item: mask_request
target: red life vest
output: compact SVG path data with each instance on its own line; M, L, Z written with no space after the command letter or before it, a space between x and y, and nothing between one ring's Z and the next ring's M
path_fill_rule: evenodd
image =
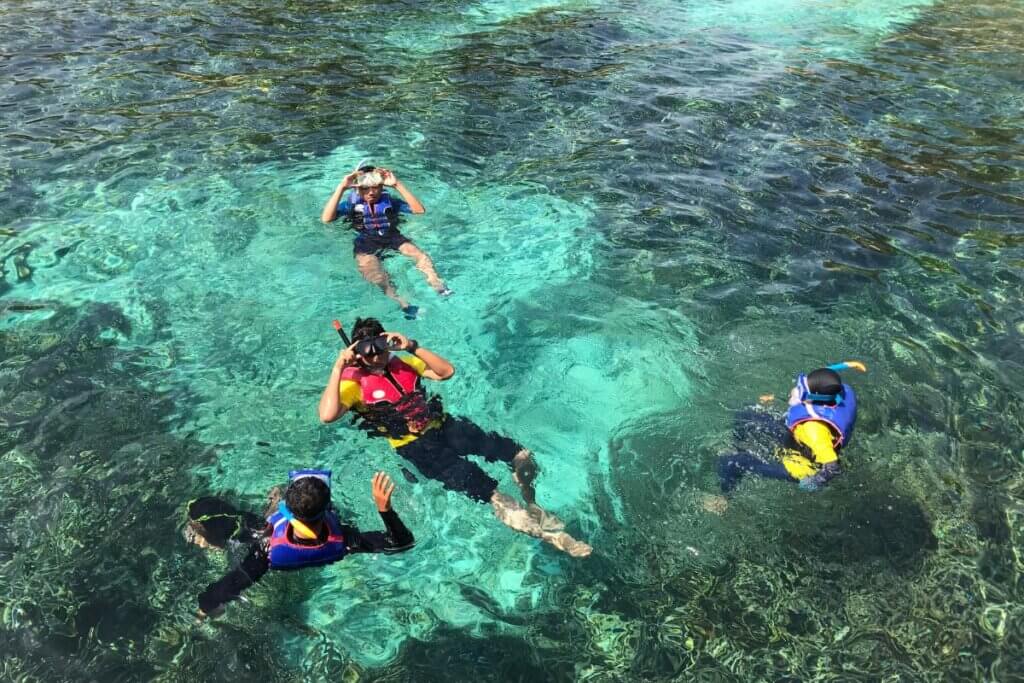
M377 374L356 366L348 366L343 370L342 379L356 382L360 385L362 407L360 412L370 428L393 438L400 438L411 433L420 433L444 413L438 397L428 398L425 389L421 386L420 375L409 365L396 356L392 356L384 373Z

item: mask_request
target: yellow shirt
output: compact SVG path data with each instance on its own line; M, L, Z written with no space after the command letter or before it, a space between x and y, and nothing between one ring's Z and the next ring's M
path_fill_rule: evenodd
M790 475L796 479L800 479L815 474L820 466L837 460L837 454L834 447L834 436L830 427L822 421L810 420L797 425L793 433L795 439L799 444L808 448L811 452L813 460L793 450L785 450L782 456L782 461Z
M354 409L360 412L364 412L366 407L362 399L361 387L357 381L343 379L339 386L340 402L348 409ZM418 357L409 355L395 356L414 370L418 375L422 376L426 369L426 363ZM417 438L420 434L409 434L399 438L387 437L389 444L395 448L408 444ZM429 424L427 429L439 426L440 422L436 421Z

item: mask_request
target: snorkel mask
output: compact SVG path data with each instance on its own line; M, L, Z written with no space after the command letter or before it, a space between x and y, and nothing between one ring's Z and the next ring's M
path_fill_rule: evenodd
M363 159L356 165L356 172L360 174L356 179L355 186L357 189L362 190L371 187L378 187L383 185L383 178L377 171L375 165L371 164L368 159ZM373 182L365 182L369 180Z
M397 350L397 345L390 341L384 335L379 335L374 337L365 339L357 342L354 350L357 356L362 357L373 357L378 356L387 351L392 351Z

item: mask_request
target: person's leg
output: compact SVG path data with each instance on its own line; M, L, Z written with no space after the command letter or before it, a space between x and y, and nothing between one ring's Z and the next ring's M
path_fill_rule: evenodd
M718 472L722 493L728 493L735 489L744 475L749 473L766 478L789 481L794 481L781 461L766 462L747 452L739 452L721 457L718 462Z
M590 554L591 548L587 544L576 541L562 530L546 530L536 516L507 495L497 491L498 482L491 477L476 464L466 459L464 453L460 453L445 439L442 429L436 429L408 444L397 449L398 454L413 463L424 476L439 481L446 489L458 491L475 501L490 504L499 521L514 530L540 539L576 557L584 557Z
M455 451L442 437L442 429L438 428L427 432L415 440L397 449L398 454L416 466L423 476L440 482L445 489L457 491L478 502L485 503L489 502L499 483L478 466Z
M752 407L739 410L734 414L733 429L733 440L734 446L741 450L749 450L760 453L760 449L769 450L789 437L789 432L785 425L785 420L783 416L777 415L761 407Z
M411 241L405 241L398 246L399 252L413 261L417 269L423 273L428 283L436 292L440 293L444 292L448 289L437 273L430 257L422 250Z
M380 259L374 254L361 251L357 242L356 251L354 255L358 270L364 279L380 288L387 297L398 303L400 307L404 309L408 307L408 303L398 295L381 263Z
M265 524L265 520L257 515L239 510L224 500L213 497L202 497L189 502L187 509L188 518L184 532L186 540L203 548L224 548L231 539L243 541L256 534Z
M446 419L443 428L443 437L449 448L462 457L473 454L481 455L489 462L504 462L512 468L514 480L520 488L526 505L536 505L534 483L539 473L539 468L530 451L513 439L496 433L485 430L466 418L451 416Z
M541 539L576 557L586 557L593 549L587 544L576 540L564 531L565 524L556 516L540 507L536 502L534 482L540 471L531 452L516 441L506 436L485 430L466 418L458 417L447 417L442 436L450 451L461 457L471 454L478 454L490 462L505 462L512 467L514 480L520 488L527 507L520 507L511 497L495 492L491 500L496 516L505 524Z

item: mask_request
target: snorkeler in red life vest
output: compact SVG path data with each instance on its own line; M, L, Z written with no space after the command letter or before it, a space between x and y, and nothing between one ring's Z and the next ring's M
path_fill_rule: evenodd
M776 444L770 457L763 458L745 449L719 458L718 471L722 493L728 493L735 489L745 474L798 483L802 490L819 491L841 472L838 456L840 450L850 442L857 416L857 400L855 390L840 378L838 371L851 368L866 372L864 364L857 361L847 361L798 375L789 397L784 430L776 417L760 408L742 411L737 420L736 436L758 432L768 435ZM724 499L716 496L708 496L703 505L708 511L719 512L726 506Z
M254 514L240 511L219 498L200 498L189 503L186 539L202 547L225 547L230 543L239 543L248 548L240 565L206 588L199 596L199 618L219 615L227 603L239 598L242 591L253 585L269 570L294 570L331 564L355 553L399 553L414 547L414 538L390 505L394 485L385 473L377 472L372 479L372 495L387 531L381 532L362 532L352 525L343 524L331 505L330 470L305 469L289 472L289 483L282 500L277 486L271 493L270 503L265 520Z
M389 252L396 251L409 258L424 275L429 285L444 298L453 293L440 278L430 257L399 230L402 214L422 214L426 211L419 199L390 171L360 162L356 170L344 177L324 206L321 217L323 223L330 223L341 217L356 231L353 252L357 266L364 279L380 288L386 296L398 303L407 319L415 319L419 308L410 304L398 295L380 260ZM401 199L390 196L385 187L393 188L401 195ZM349 188L354 188L353 192L345 194Z
M587 557L591 552L591 547L566 533L562 522L536 505L534 484L539 470L530 451L513 439L483 429L467 419L446 414L438 397L428 395L421 380L447 381L456 370L447 360L398 333L385 331L379 321L370 318L357 320L352 331L351 344L339 354L319 403L319 417L325 423L333 422L354 408L369 434L385 437L398 454L415 465L422 475L438 481L447 489L460 492L478 502L490 504L499 520L511 528L538 538L575 557ZM514 470L513 478L521 490L526 507L522 507L511 497L498 491L498 482L466 457L473 454L483 456L488 462L504 462Z

